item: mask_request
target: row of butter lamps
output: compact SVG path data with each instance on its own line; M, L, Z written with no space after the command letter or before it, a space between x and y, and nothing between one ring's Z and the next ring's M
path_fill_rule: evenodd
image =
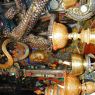
M64 78L64 83L53 85L50 86L46 88L45 93L45 95L75 95L86 94L84 93L88 94L92 94L91 93L95 92L95 83L90 81L88 82L84 82L86 83L81 84L80 79L79 81L78 76L84 73L84 71L88 69L89 68L89 64L90 64L88 60L83 58L81 55L77 54L73 54L72 56L72 60L71 60L72 62L68 65L71 65L72 69L70 73L65 75ZM90 29L80 31L82 32L80 33L71 33L69 34L67 29L65 25L58 23L54 22L52 28L51 36L48 38L50 38L52 42L52 46L54 50L61 49L59 48L64 48L66 46L68 39L75 39L73 40L80 39L82 42L86 42L88 44L90 43L95 44L95 31L94 29L90 30ZM64 62L63 63L64 65ZM93 69L94 71L94 68Z

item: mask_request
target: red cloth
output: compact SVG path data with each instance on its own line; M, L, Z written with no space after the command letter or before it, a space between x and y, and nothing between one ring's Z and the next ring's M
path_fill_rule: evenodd
M41 77L37 78L38 80L39 81L46 80L44 79L49 80L57 83L61 82L57 79L55 78L46 78Z
M95 54L95 45L91 44L86 44L84 50L84 54L89 54L90 53Z

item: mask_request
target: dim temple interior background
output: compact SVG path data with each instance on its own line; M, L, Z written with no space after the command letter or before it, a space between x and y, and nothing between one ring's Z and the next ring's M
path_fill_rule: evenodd
M0 95L95 95L95 0L0 0Z

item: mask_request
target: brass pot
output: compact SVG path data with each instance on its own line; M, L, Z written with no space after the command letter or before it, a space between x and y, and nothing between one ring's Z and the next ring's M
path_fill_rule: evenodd
M88 82L84 82L86 83L81 84L80 80L78 79L79 78L71 75L67 75L66 77L65 75L64 82L64 95L80 95L81 93L84 94L90 94L94 92L95 92L95 83L90 81Z
M64 47L65 46L66 46L68 39L68 32L66 26L62 24L54 22L53 26L52 35L52 39L53 49L56 50Z
M46 88L45 91L45 95L81 95L81 92L83 94L87 93L90 94L94 92L95 92L95 83L93 82L88 82L81 84L80 79L79 81L78 77L70 75L71 74L64 74L64 82L63 82L59 84L52 85Z
M64 78L64 82L61 83L57 85L58 84L52 85L50 86L45 89L45 95L80 95L81 91L81 84L78 78L70 75L65 75Z
M73 54L72 57L72 69L70 73L71 74L74 76L76 76L82 74L83 74L83 71L84 73L86 66L87 68L87 63L85 59L83 59L83 57L81 55L77 54Z
M71 75L67 75L64 80L64 95L80 95L81 91L81 84L78 78Z
M53 24L52 31L52 39L53 49L55 50L65 47L69 38L70 39L76 40L79 39L83 42L87 43L88 45L90 43L95 44L95 29L92 29L82 30L80 34L78 33L69 33L68 35L68 31L65 25L62 25L64 24L54 22Z

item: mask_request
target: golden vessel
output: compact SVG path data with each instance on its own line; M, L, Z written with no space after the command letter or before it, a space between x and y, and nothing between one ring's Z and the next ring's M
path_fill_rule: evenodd
M36 50L32 52L29 57L31 62L47 62L48 58L48 55L46 51L40 50Z
M64 78L64 82L60 84L56 84L48 87L45 89L45 95L81 95L81 93L83 93L86 94L84 93L88 94L93 93L95 90L95 83L93 82L88 82L81 84L80 80L78 79L79 78L71 75L65 75Z
M54 22L53 26L52 35L52 39L53 49L56 50L60 48L62 48L66 46L68 39L68 32L66 26L58 23Z
M68 34L68 31L65 25L58 23L54 22L53 24L52 31L52 35L51 35L53 47L54 51L55 50L65 47L67 43L68 39L73 39L74 40L81 39L81 41L86 43L89 44L90 43L95 44L95 29L92 29L82 30L80 34L76 33L72 33Z
M64 93L64 89L60 87L56 84L57 85L52 85L46 88L45 91L45 95L66 95ZM63 84L61 83L61 85L65 85Z
M71 62L72 69L70 73L71 74L74 76L77 76L84 73L85 69L88 67L88 63L81 55L77 54L73 54L72 57L72 64Z
M64 80L64 95L80 95L81 91L81 84L78 78L71 75L67 75Z

